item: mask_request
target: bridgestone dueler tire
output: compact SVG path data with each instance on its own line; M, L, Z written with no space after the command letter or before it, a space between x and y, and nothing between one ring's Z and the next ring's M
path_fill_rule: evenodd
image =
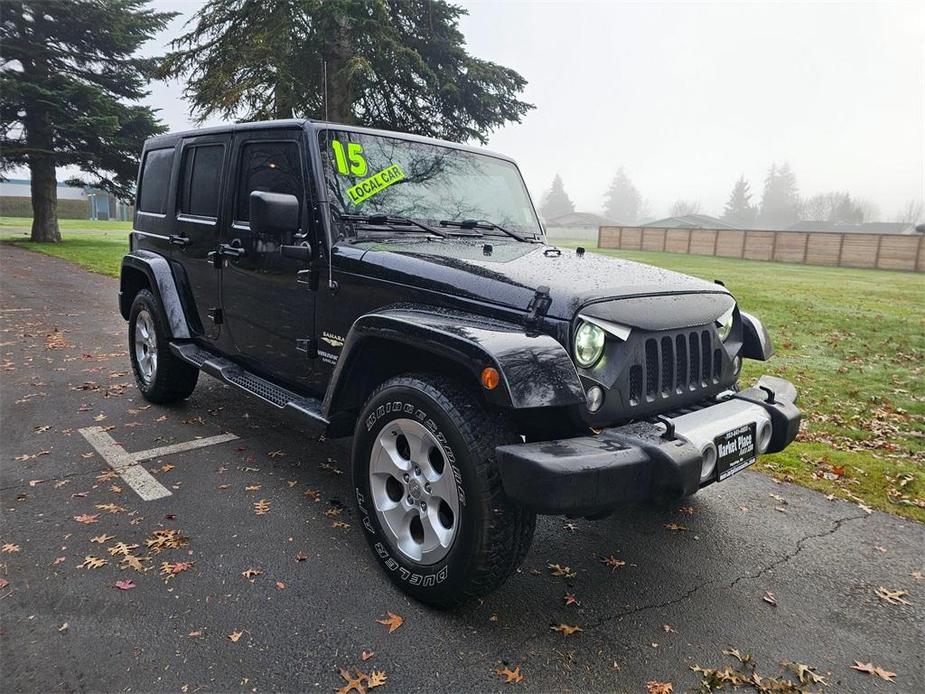
M137 387L147 401L158 404L167 404L183 400L191 395L198 382L199 370L176 357L170 350L166 318L158 300L149 290L143 289L136 295L131 308L128 325L128 343L130 360ZM148 382L142 377L134 345L136 323L138 315L143 309L152 317L157 353L157 366L152 380Z
M535 526L535 515L512 503L505 497L494 455L495 446L519 440L501 415L489 413L474 395L454 381L439 375L412 374L391 378L375 390L365 404L356 426L352 456L352 474L360 520L374 556L390 579L402 590L420 601L436 607L447 608L474 600L495 590L519 567L529 550ZM391 545L380 524L372 503L369 470L371 452L379 434L388 423L396 418L408 418L422 423L444 448L444 454L462 491L459 495L461 521L447 556L434 564L423 565L411 560Z

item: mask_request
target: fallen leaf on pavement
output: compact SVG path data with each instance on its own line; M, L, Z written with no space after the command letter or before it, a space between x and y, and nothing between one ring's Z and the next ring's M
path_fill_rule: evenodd
M108 560L90 555L86 555L84 561L76 568L98 569L108 564Z
M351 675L349 670L341 669L339 674L346 683L343 687L336 689L335 694L350 694L350 692L356 692L359 694L365 694L366 690L364 684L368 679L364 673L357 671L355 675Z
M689 529L685 526L680 524L673 523L669 523L664 525L665 528L671 531L686 531Z
M363 650L361 654L361 659L365 662L371 658L376 654L372 651Z
M339 529L345 529L350 527L350 524L340 521L334 521L331 525L332 528Z
M259 491L262 487L263 486L259 484L255 484L253 485L249 485L245 487L245 491L248 492Z
M777 601L775 595L771 591L766 591L762 597L762 600L773 606L777 606Z
M291 488L295 487L298 483L298 481L296 480L288 480L287 483L288 487Z
M285 583L281 581L276 581L275 585L277 589L282 590L286 588L286 584Z
M150 537L145 539L145 545L152 553L157 554L166 549L178 549L188 544L188 539L176 530L167 528L163 528L154 531Z
M75 521L84 524L90 524L97 523L100 514L84 514L73 517Z
M646 683L646 688L647 694L673 694L674 691L672 683L652 680Z
M115 536L107 534L104 534L90 538L90 542L93 543L103 544L115 538Z
M242 576L249 579L263 574L263 571L258 569L249 568L242 572Z
M297 553L296 558L297 561L300 562L307 561L308 557L305 553L301 551Z
M796 673L801 684L821 684L827 687L827 683L823 677L814 672L811 667L801 663L788 661L783 663L784 666L789 668Z
M518 683L524 680L524 677L520 670L520 666L518 665L512 670L507 667L499 668L495 670L495 674L505 678L505 684L511 684Z
M9 581L7 579L0 577L0 589L7 587L9 585Z
M676 633L676 630L669 624L665 624L663 625L662 626L662 630L666 633Z
M388 633L391 633L401 627L404 621L403 617L400 616L391 612L387 612L387 617L384 619L375 620L379 623L389 627Z
M114 585L117 589L122 590L129 590L135 588L136 584L130 579L117 581Z
M319 491L314 489L308 488L304 493L305 496L310 498L316 501L319 501L321 496Z
M903 590L890 590L882 586L881 586L876 589L875 593L877 597L893 605L911 605L912 603L904 599L904 596L908 595L908 592Z
M65 622L59 626L57 630L59 633L67 631L69 627L69 623Z
M20 553L21 549L20 545L15 544L11 543L5 543L0 550L0 552L5 553Z
M123 542L118 542L113 546L108 548L107 550L111 556L127 556L131 555L133 550L139 547L137 544L130 545Z
M66 561L66 557L58 557L52 562L52 566L60 564Z
M387 677L386 673L383 671L372 671L367 681L367 688L372 689L385 684Z
M564 599L565 606L573 605L580 606L580 602L579 602L574 594L570 592L566 592L563 599Z
M161 575L165 577L165 581L168 581L180 573L187 571L192 568L195 562L178 562L176 563L162 562L160 571Z
M244 632L242 631L234 631L228 634L228 639L235 643L239 641L242 636Z
M262 499L253 504L254 508L254 513L257 515L263 515L267 514L270 508L270 502L264 499Z
M146 557L140 557L133 555L126 555L121 561L119 568L124 570L125 569L130 568L138 572L143 572L146 570L143 564L148 558Z
M568 578L572 578L577 575L570 567L558 564L548 564L547 567L554 576L559 576Z
M271 451L267 453L267 457L273 459L284 457L286 454L283 450L276 450L275 451Z
M557 624L550 627L553 631L559 632L567 636L569 636L579 632L583 631L581 627L577 625Z
M611 568L612 569L612 573L616 571L616 569L626 565L626 562L621 560L612 555L600 558L601 563Z
M894 682L895 680L896 673L888 671L878 666L875 666L871 663L862 663L859 661L855 661L855 664L850 667L861 672L873 675L889 682Z

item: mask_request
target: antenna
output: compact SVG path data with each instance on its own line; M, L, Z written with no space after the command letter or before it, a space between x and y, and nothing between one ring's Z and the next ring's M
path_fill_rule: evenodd
M329 202L329 213L328 217L329 221L329 230L330 246L328 250L328 288L332 291L336 291L337 286L333 279L332 259L335 241L334 234L334 229L331 223L333 220L330 214L331 206ZM325 122L329 122L328 101L327 66L326 58L322 58L323 78L323 94ZM326 156L330 157L331 145L331 131L329 127L326 131L328 144Z

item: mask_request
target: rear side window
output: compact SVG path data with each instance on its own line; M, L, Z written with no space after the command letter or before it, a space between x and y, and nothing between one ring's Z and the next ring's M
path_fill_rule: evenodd
M242 148L235 219L241 221L249 221L249 196L252 191L272 192L295 195L299 199L300 214L304 189L302 170L298 144L294 142L269 142L260 141L246 143Z
M143 212L163 214L166 212L167 197L174 154L174 148L167 149L149 150L145 155L140 185L138 209Z
M224 147L220 144L191 147L186 149L184 154L180 186L180 204L179 209L181 213L206 217L217 218Z

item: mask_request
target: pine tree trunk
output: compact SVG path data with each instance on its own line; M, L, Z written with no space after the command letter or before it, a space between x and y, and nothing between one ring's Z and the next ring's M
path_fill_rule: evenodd
M350 43L350 26L347 17L341 14L335 18L337 30L327 44L327 86L328 90L327 119L332 122L349 124L353 122L353 107L356 96L354 89L347 75L346 65L353 53Z
M31 189L31 196L33 212L33 221L31 231L31 242L51 242L56 243L61 241L57 215L57 184L54 158L50 156L33 154L30 159Z

